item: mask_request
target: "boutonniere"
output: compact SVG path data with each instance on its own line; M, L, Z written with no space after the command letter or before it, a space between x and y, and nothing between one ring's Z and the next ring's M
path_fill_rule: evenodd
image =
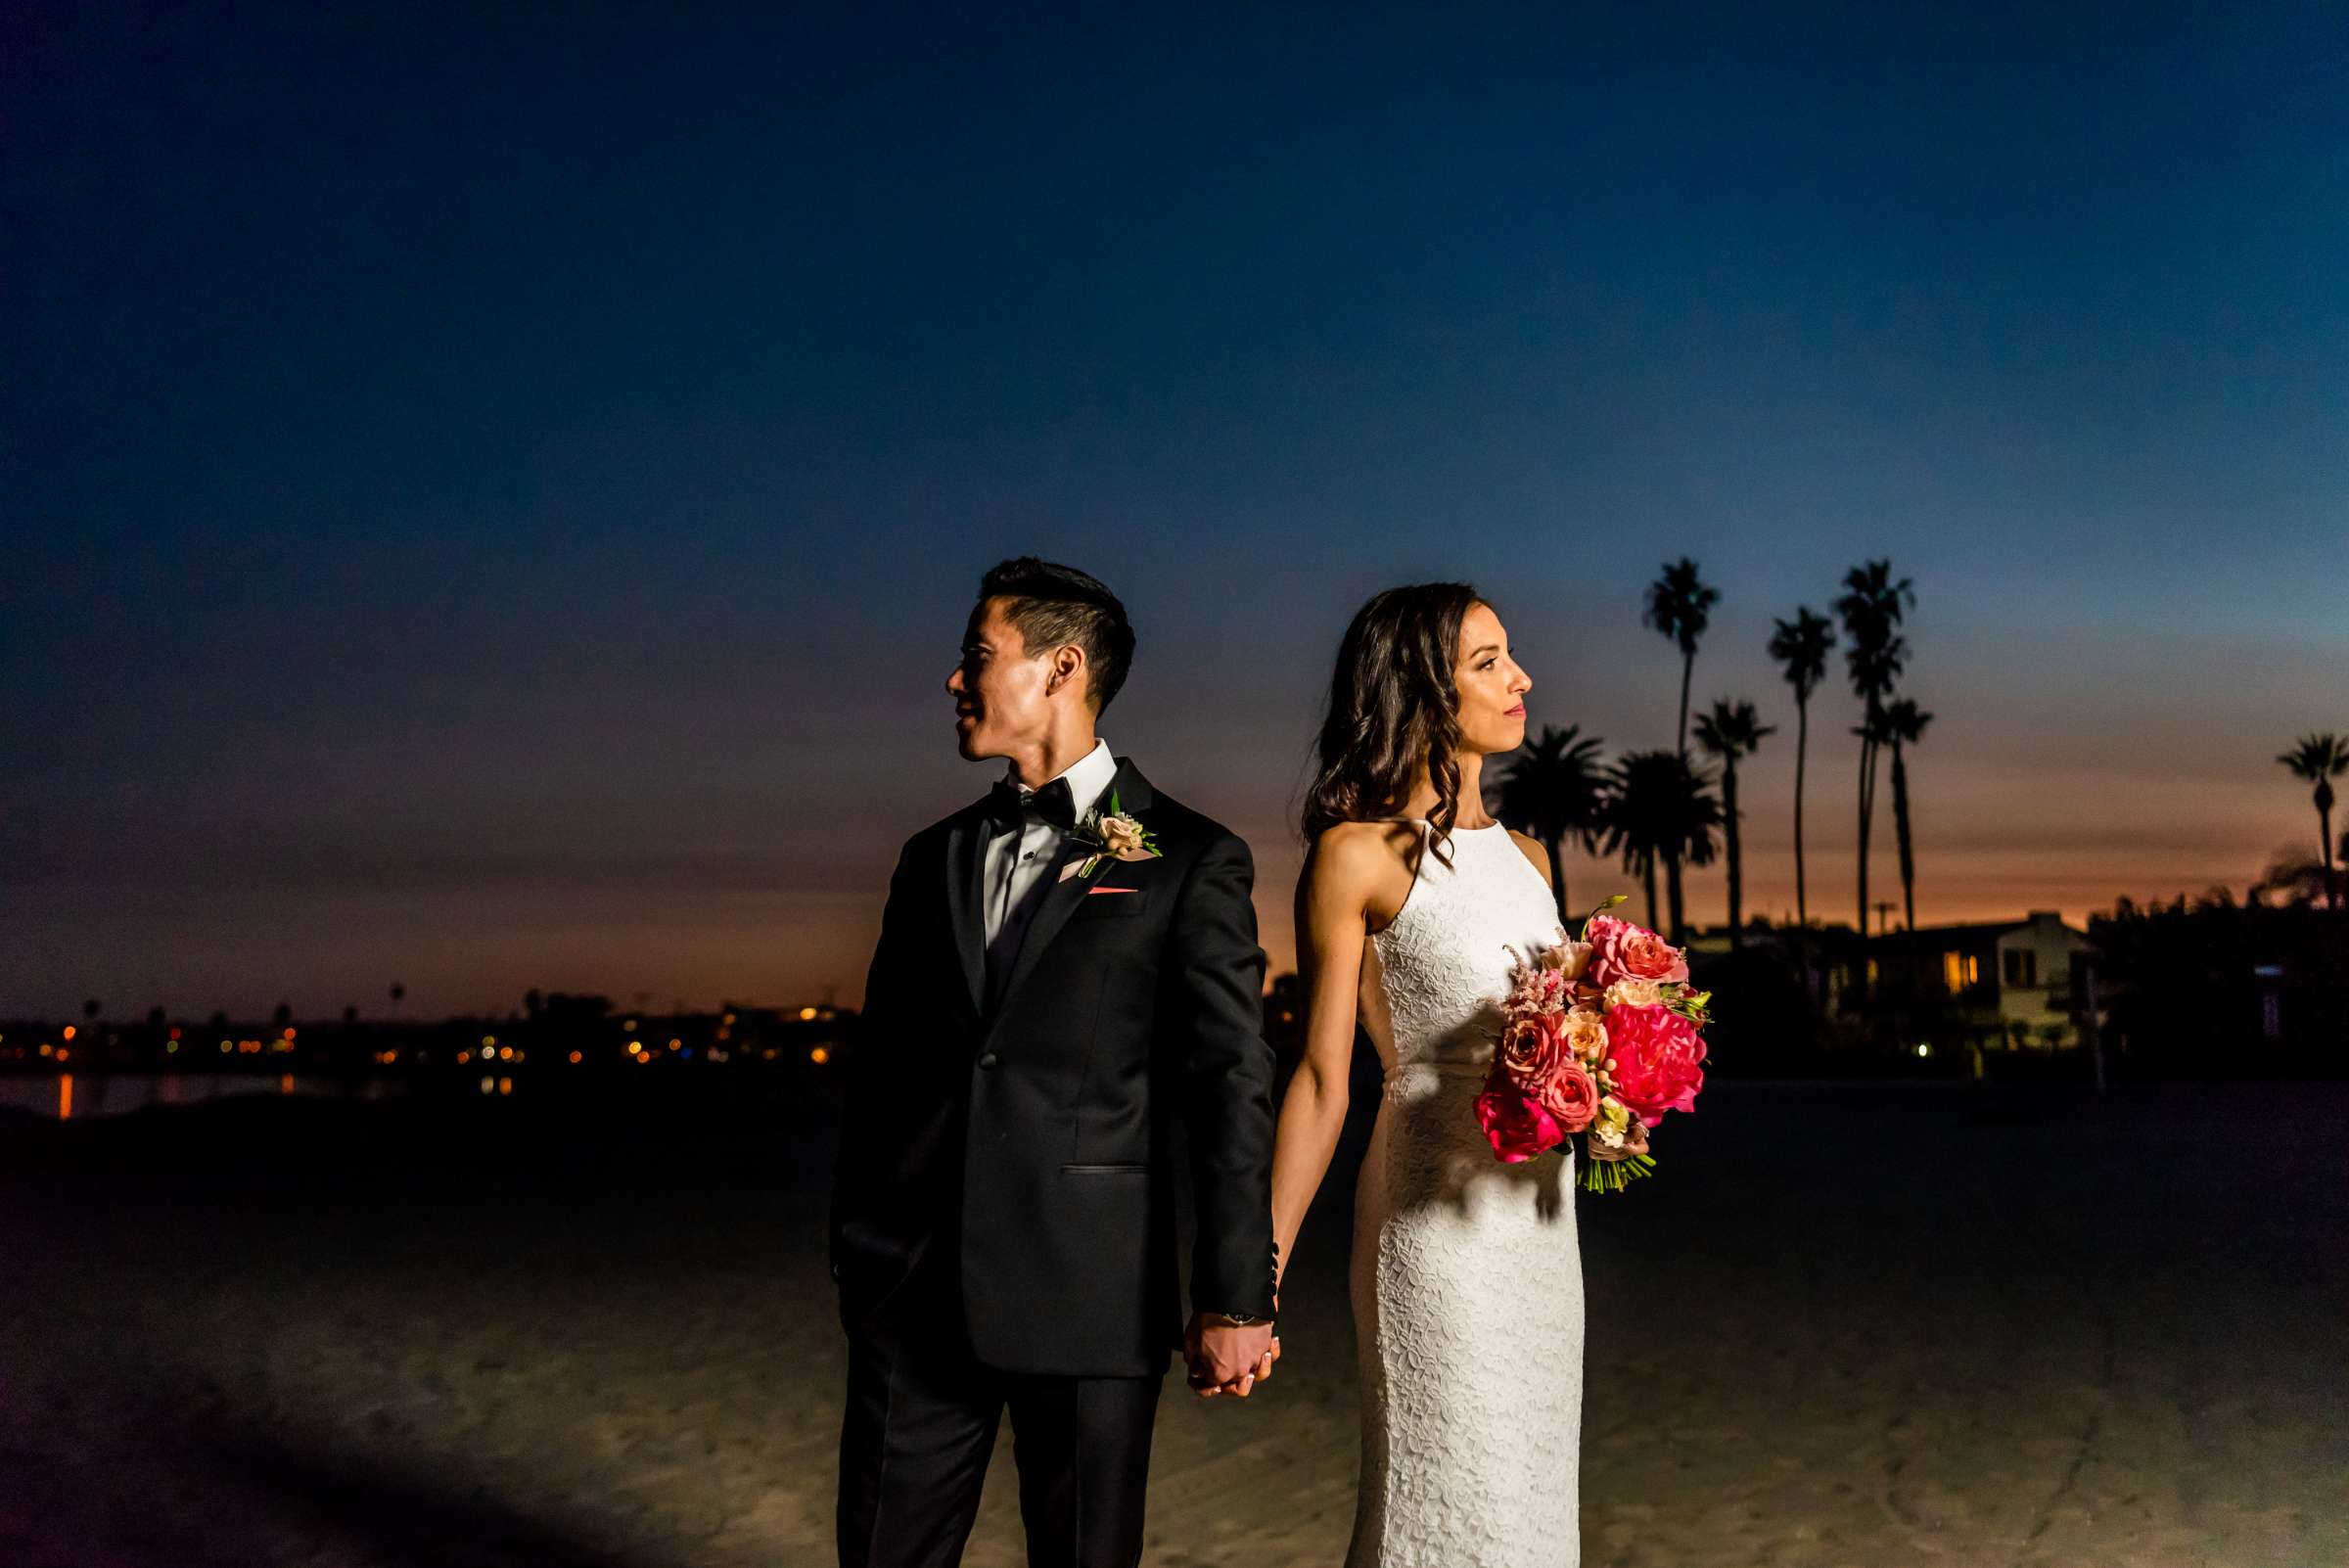
M1092 847L1093 853L1077 865L1073 874L1081 878L1090 876L1105 857L1133 862L1162 856L1151 832L1132 816L1124 812L1117 793L1113 789L1106 811L1098 804L1071 832L1079 843Z

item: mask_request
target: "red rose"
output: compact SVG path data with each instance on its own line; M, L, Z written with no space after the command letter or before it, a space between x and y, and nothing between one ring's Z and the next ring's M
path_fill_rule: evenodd
M1707 1049L1694 1025L1662 1005L1619 1007L1606 1016L1615 1095L1648 1127L1656 1127L1667 1110L1694 1111L1694 1098L1703 1086L1702 1065Z
M1602 914L1590 918L1588 935L1593 950L1588 978L1601 990L1625 979L1685 984L1689 976L1683 953L1653 933L1633 923Z
M1497 1073L1475 1102L1475 1114L1497 1157L1504 1163L1520 1163L1555 1145L1565 1134L1556 1122L1542 1106L1512 1087Z

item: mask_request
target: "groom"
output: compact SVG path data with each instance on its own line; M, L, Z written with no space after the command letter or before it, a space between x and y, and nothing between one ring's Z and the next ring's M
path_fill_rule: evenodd
M1009 761L988 796L911 838L892 879L852 1072L831 1217L831 1262L851 1349L837 1524L842 1568L923 1568L959 1562L1001 1414L1009 1408L1030 1564L1069 1568L1131 1568L1141 1555L1144 1486L1159 1384L1179 1340L1197 1391L1244 1394L1270 1368L1274 1265L1269 1210L1273 1055L1260 1035L1263 954L1256 942L1250 852L1237 836L1166 797L1095 736L1094 724L1125 681L1134 638L1119 599L1086 574L1023 557L987 573L950 679L963 758ZM1188 1328L1179 1316L1173 1142L1186 1135L1197 1219Z

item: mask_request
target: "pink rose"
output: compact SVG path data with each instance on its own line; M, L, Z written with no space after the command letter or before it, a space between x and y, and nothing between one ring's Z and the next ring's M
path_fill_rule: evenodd
M1682 951L1670 945L1654 933L1630 922L1602 914L1589 919L1588 934L1593 949L1589 978L1602 989L1625 980L1641 980L1662 983L1685 983L1689 977Z
M1613 1093L1648 1127L1656 1127L1667 1110L1694 1111L1694 1098L1704 1085L1701 1068L1707 1049L1693 1023L1662 1006L1631 1006L1615 1009L1605 1017L1612 1059Z
M1545 1110L1497 1075L1475 1101L1475 1114L1497 1155L1503 1163L1520 1163L1555 1145L1565 1135L1556 1122Z
M1589 1072L1580 1063L1569 1057L1557 1063L1543 1084L1539 1098L1540 1107L1567 1134L1579 1133L1588 1129L1598 1111L1599 1089Z
M1496 1054L1496 1065L1510 1086L1534 1095L1558 1063L1568 1058L1569 1048L1560 1032L1558 1015L1551 1014L1512 1022L1504 1032Z

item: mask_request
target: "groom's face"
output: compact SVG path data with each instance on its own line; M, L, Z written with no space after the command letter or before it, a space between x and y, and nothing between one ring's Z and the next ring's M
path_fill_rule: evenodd
M967 627L960 660L945 684L955 703L958 749L967 761L1008 756L1021 747L1035 744L1049 732L1053 714L1046 690L1052 671L1052 659L1029 654L1020 629L1003 616L1001 599L989 599L974 610Z

